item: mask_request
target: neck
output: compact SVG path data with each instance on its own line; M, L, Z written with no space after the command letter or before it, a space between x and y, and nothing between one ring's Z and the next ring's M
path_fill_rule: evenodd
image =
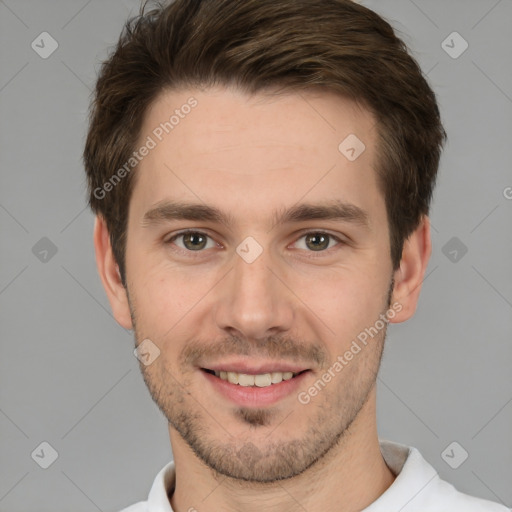
M263 504L266 511L273 512L296 511L298 507L311 512L354 512L363 510L383 494L393 482L395 477L385 463L380 450L376 428L374 387L367 402L341 440L321 459L303 473L290 479L264 484L241 481L217 474L201 462L173 427L169 428L176 470L176 483L171 502L174 512L184 512L198 510L205 512L222 510L228 511L260 512Z

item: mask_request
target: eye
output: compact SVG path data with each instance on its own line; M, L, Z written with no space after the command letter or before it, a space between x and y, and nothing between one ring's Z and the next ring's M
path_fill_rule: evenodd
M305 233L301 236L295 244L299 246L298 248L307 250L310 252L325 252L327 249L332 248L331 242L335 241L342 244L343 243L341 239L331 234L325 232L317 231L313 231ZM300 245L299 241L304 239L304 243Z
M168 239L165 243L175 245L180 249L191 252L199 252L203 250L215 247L216 243L207 235L204 232L188 230L177 234ZM177 240L182 240L182 245L174 242ZM208 245L208 240L210 240L210 245Z
M177 250L190 253L195 252L199 253L206 249L210 249L219 246L206 233L199 231L187 230L176 234L164 241L167 244L176 246ZM345 243L341 239L329 233L320 231L310 231L301 235L294 245L300 249L315 253L324 252L336 245ZM304 242L299 242L304 239ZM182 243L177 243L178 240Z

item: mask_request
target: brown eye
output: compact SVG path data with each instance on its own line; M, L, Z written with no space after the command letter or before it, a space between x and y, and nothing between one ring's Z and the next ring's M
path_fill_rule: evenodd
M330 242L343 243L338 237L325 232L309 232L301 236L298 240L305 240L301 243L297 240L296 245L299 249L303 249L309 252L323 252L335 245Z
M325 234L321 233L312 233L305 236L306 243L307 247L313 250L322 250L326 249L329 245L329 236Z
M190 250L201 250L206 246L207 238L200 233L187 233L182 235L184 244L185 247Z
M208 245L210 237L204 233L196 231L186 231L175 235L171 238L166 241L167 244L171 244L176 245L180 249L186 251L192 252L196 252L201 251L206 248L210 248L215 246L215 242L211 241L209 247ZM177 243L179 241L182 243Z

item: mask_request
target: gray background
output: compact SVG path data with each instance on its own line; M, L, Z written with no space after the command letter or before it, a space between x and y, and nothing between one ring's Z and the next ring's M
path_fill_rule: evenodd
M139 9L137 0L0 0L0 220L2 233L0 279L1 354L0 359L0 512L114 511L146 497L155 474L172 457L165 420L151 400L134 357L132 335L115 323L95 268L92 240L93 216L85 207L85 184L81 160L89 95L101 60L116 41L126 17ZM512 158L511 0L394 0L361 2L385 16L402 35L429 78L438 96L449 141L443 157L432 214L434 249L417 314L410 322L390 327L379 385L379 427L381 437L416 446L441 474L463 491L512 506L512 371L512 270ZM30 45L45 30L59 43L56 51L44 60ZM467 50L456 59L444 50L441 43L455 30L470 44ZM450 453L452 465L467 451L470 457L455 470L440 455L453 440L460 444ZM38 466L51 458L50 448L37 448L46 440L59 454L48 470ZM444 43L452 54L463 48L457 36Z

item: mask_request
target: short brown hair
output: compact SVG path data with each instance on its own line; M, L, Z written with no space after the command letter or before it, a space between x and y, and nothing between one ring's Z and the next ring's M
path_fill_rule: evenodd
M395 270L399 266L404 242L428 213L442 148L446 138L435 96L415 60L387 22L373 11L349 0L177 0L146 11L144 3L139 14L127 21L114 52L102 65L90 111L90 124L83 155L89 190L89 203L93 211L105 219L116 260L125 284L125 256L128 209L135 173L129 173L105 194L97 194L134 152L146 110L162 91L186 87L235 86L250 94L275 89L285 93L316 88L325 89L354 100L369 109L376 118L378 133L376 170L380 187L385 199L390 232L391 257Z

